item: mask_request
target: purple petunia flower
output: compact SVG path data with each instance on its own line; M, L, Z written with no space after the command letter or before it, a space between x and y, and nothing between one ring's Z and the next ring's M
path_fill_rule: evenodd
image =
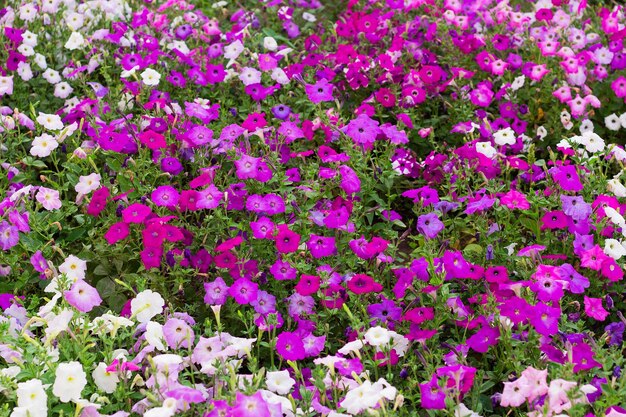
M592 211L591 205L585 202L582 196L569 196L561 195L560 197L564 213L569 216L576 220L582 220L587 218L591 215Z
M229 288L221 277L217 277L213 282L207 283L204 284L205 292L204 302L208 305L221 305L225 304L228 296L228 292Z
M435 238L444 228L443 222L441 221L436 213L429 213L424 215L419 216L417 222L417 230L422 234L426 236L426 238L431 239Z
M19 243L19 235L18 228L9 224L9 223L3 220L0 224L0 248L5 251L15 246Z

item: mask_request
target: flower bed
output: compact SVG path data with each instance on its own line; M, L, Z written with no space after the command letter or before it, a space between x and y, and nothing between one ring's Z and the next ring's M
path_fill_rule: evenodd
M315 1L51 0L24 2L9 0L0 11L0 189L0 416L330 416L626 416L623 337L626 326L624 277L626 189L622 182L626 120L625 8L582 1L399 0L332 2Z

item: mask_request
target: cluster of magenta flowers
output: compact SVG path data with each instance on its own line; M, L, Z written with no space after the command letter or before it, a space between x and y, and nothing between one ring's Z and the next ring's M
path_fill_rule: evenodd
M239 417L395 415L514 416L626 416L624 260L626 256L626 188L624 182L626 111L626 8L577 0L503 1L483 0L403 0L330 2L294 0L196 2L189 0L11 0L0 9L0 309L0 416L204 416Z

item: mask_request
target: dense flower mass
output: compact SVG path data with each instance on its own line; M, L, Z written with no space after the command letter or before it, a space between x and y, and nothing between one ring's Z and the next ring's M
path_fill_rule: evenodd
M624 181L626 110L626 9L621 3L580 0L385 0L381 1L253 0L206 2L190 0L10 0L0 3L0 373L0 416L152 417L415 416L626 417L625 333L626 187Z

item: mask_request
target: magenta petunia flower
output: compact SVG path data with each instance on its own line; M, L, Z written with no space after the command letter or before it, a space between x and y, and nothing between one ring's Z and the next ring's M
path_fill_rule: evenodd
M29 212L20 213L19 211L14 209L14 210L9 211L8 216L10 222L13 226L17 227L19 232L25 233L29 233L31 229L29 225Z
M190 258L191 266L196 269L201 273L206 273L208 270L213 260L212 256L209 253L205 248L201 248L194 254Z
M307 243L307 247L311 253L312 256L316 259L324 257L332 256L336 254L337 250L334 237L326 237L312 234L309 239Z
M252 157L245 154L242 154L240 159L234 162L236 169L236 174L239 179L254 179L257 174L257 168L261 158Z
M300 360L305 358L305 351L302 339L294 333L290 332L283 332L276 338L276 350L281 357L285 360L294 361Z
M202 209L213 209L217 208L220 204L225 194L217 188L214 184L210 184L208 187L203 190L199 191L200 198L197 203L197 208Z
M88 206L87 210L87 214L94 216L98 216L106 207L107 201L110 194L110 190L106 187L101 187L94 192L91 200Z
M542 230L548 229L553 230L563 229L567 227L567 217L562 211L558 210L553 210L555 211L550 211L544 214L541 219L542 226L541 227Z
M143 264L146 269L160 268L163 251L162 247L152 246L149 246L139 253Z
M377 293L382 291L382 285L378 283L371 277L365 274L356 274L349 280L347 284L348 290L357 295L375 292Z
M120 241L125 239L129 234L129 227L127 223L119 222L112 225L109 229L104 235L105 240L111 245L112 245Z
M540 335L549 336L556 334L558 331L558 326L561 314L561 309L558 307L551 307L541 302L539 302L532 308L529 319L531 324Z
M516 190L511 190L500 197L500 204L501 204L510 209L528 210L530 208L530 204L523 193L519 192Z
M320 286L321 282L321 278L318 276L302 274L300 279L298 283L295 287L296 292L301 295L305 296L315 294L318 290Z
M235 268L237 262L237 258L234 253L230 251L226 251L218 254L214 257L214 263L218 268L231 269Z
M425 409L445 409L446 407L445 401L446 397L445 393L438 384L438 379L436 375L433 375L430 381L423 384L419 384L421 407Z
M176 207L178 203L180 196L178 192L174 187L170 186L160 186L151 192L151 200L156 206L165 207Z
M304 137L304 132L293 122L288 121L284 121L278 129L277 133L285 138L285 143L289 144L296 140Z
M568 191L577 192L582 190L583 186L578 175L577 171L575 166L571 165L566 165L551 169L550 171L553 179L564 191Z
M581 257L581 266L597 271L601 270L603 262L609 258L604 252L602 248L598 245L595 245L590 249L582 252Z
M500 336L500 332L497 327L483 326L479 331L467 339L466 344L472 349L477 352L482 353L486 353L490 346L495 346L498 342Z
M297 251L298 247L300 243L301 236L298 234L290 230L286 224L282 224L277 226L278 234L274 237L277 250L281 253L289 253Z
M313 314L315 305L315 300L310 296L305 296L301 295L296 292L287 298L288 303L288 313L291 317L295 319L299 319L303 316Z
M180 195L178 203L179 209L184 212L185 211L197 211L198 207L197 206L198 202L201 198L200 194L195 190L183 190Z
M375 141L378 134L382 133L378 122L372 119L362 112L357 118L350 121L350 122L341 130L357 144L366 145L371 144Z
M286 212L285 211L285 204L284 199L280 196L273 193L269 193L263 197L264 204L265 208L265 213L270 216Z
M258 239L262 239L271 238L273 234L275 226L273 222L267 217L261 217L256 221L250 222L250 227L252 231L254 238Z
M275 263L270 267L270 272L276 280L292 280L296 279L297 271L295 268L293 268L289 262L279 259L277 259Z
M361 182L358 176L354 170L346 165L339 166L339 171L341 178L340 183L340 187L349 195L355 194L361 191Z
M265 113L251 113L242 124L242 127L249 131L249 132L253 132L257 130L257 129L261 129L267 126L267 122L265 118Z
M254 309L256 313L266 316L272 313L276 313L276 297L272 295L265 291L259 290L257 294L257 298L250 303L250 304Z
M130 205L122 211L122 218L125 223L143 223L146 219L152 212L151 208L143 204L135 203Z
M228 291L229 295L234 298L237 303L241 305L248 304L256 299L258 294L258 284L255 283L246 278L239 278L232 284Z
M593 318L599 321L604 321L609 314L609 312L605 310L602 304L602 298L595 298L584 296L584 302L585 312L588 316Z
M601 368L602 366L599 362L594 359L595 354L592 348L586 343L577 343L572 346L572 360L571 360L574 365L573 371L577 373L581 371L587 371L594 368Z
M141 143L148 148L152 150L156 150L161 149L167 147L167 143L163 135L152 130L148 130L139 134L138 137Z
M41 251L38 250L31 256L30 261L36 271L42 273L42 278L46 276L44 275L43 274L48 268L48 264Z
M335 100L332 94L333 85L329 83L326 79L322 78L314 84L307 84L305 87L305 91L309 99L315 104L322 102L331 101Z
M165 392L165 396L169 398L173 398L187 404L202 403L206 401L205 395L202 391L185 386L180 385L180 386L172 390Z
M88 284L83 280L78 280L72 285L71 289L64 292L64 295L69 304L78 310L85 313L90 312L95 307L99 306L102 302L102 300L97 290Z
M262 393L259 391L250 396L245 395L241 392L237 392L235 402L232 407L229 415L236 417L271 417L270 411L267 403L263 398Z

